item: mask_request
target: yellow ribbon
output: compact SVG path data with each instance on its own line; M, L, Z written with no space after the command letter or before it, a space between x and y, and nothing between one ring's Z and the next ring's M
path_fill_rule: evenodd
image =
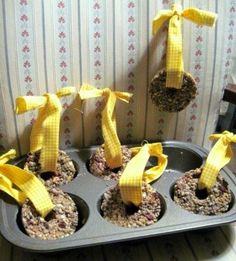
M104 141L104 153L106 161L108 165L111 169L119 167L122 165L122 156L121 145L117 133L116 129L115 106L117 98L123 101L128 103L130 98L133 95L127 92L122 92L112 91L108 88L98 89L90 85L84 84L79 91L79 95L82 100L90 98L98 97L103 96L107 99L106 104L102 112L102 130Z
M166 68L167 72L166 87L180 89L182 85L184 68L183 62L182 39L182 32L181 28L182 18L186 18L195 23L201 25L213 26L215 22L216 18L216 14L211 12L205 11L195 8L188 8L182 11L181 7L177 4L173 4L171 10L163 10L158 13L153 20L152 29L153 35L159 30L163 23L169 20L168 38L167 49L167 57Z
M23 170L18 167L13 165L5 164L9 159L15 158L16 153L13 149L0 157L0 189L12 197L21 205L23 204L26 198L29 198L41 216L44 217L52 210L54 206L51 200L48 192L44 186L38 178L30 172ZM14 188L13 184L19 188Z
M160 177L164 171L167 165L167 156L163 152L161 143L155 143L151 144L146 144L141 147L132 148L132 153L136 155L130 160L121 176L119 182L119 186L122 199L125 204L133 204L137 206L141 205L142 199L142 182L150 183ZM158 165L153 167L146 170L145 169L146 164L150 156L154 156L158 158Z
M214 134L209 136L209 140L214 140L218 139L218 140L213 147L210 152L207 158L206 163L204 167L198 183L198 188L201 189L207 188L208 191L213 187L216 182L217 176L220 170L229 162L233 155L233 152L230 144L232 142L236 143L236 135L230 132L226 131L225 131L221 134Z
M76 90L75 87L64 87L59 90L56 94L51 94L47 93L42 96L21 96L16 99L16 113L18 114L22 113L39 108L38 115L37 119L33 125L30 138L30 151L33 152L37 151L41 149L40 160L41 167L42 171L51 171L55 172L58 154L59 144L59 132L60 122L61 104L59 98L65 96L75 93Z

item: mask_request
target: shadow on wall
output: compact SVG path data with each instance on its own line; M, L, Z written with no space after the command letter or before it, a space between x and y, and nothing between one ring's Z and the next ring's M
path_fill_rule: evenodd
M9 148L15 148L16 150L17 156L20 156L28 153L29 151L30 153L30 137L32 129L32 124L28 124L30 125L26 125L21 133L19 133L18 140L16 136L15 135L14 139L11 139L9 144ZM27 142L25 142L25 137L27 137ZM20 117L18 116L17 116L15 117ZM19 150L16 149L19 148ZM19 143L19 147L18 145Z
M83 117L85 106L84 107L85 103L81 101L79 95L76 95L75 98L70 99L74 99L67 103L69 104L69 105L65 107L63 112L61 116L60 127L60 134L59 138L60 144L60 148L65 149L73 146L79 148L84 146L84 142L82 137L84 136L83 131L84 133L83 126ZM91 118L88 114L86 117ZM73 136L72 134L71 132L73 132Z
M176 119L176 113L171 113L158 111L158 109L155 104L152 103L149 93L150 82L155 75L166 66L166 49L167 37L168 29L166 22L161 28L159 32L152 36L140 58L131 71L137 76L136 83L138 83L140 77L146 77L147 86L142 86L146 91L146 96L142 97L143 101L142 105L146 110L145 118L147 119L149 113L156 113L156 121L152 124L157 125L153 128L158 130L159 118L165 119L165 126L169 126L172 121ZM132 143L140 142L142 140L146 139L153 140L160 139L164 134L156 132L155 137L149 137L144 129L144 136L135 141L132 137ZM123 82L127 81L126 76L119 75L121 76L117 78L116 86L122 86ZM121 143L127 143L126 137L122 137L119 133L122 133L122 130L119 130L119 123L118 121L118 135L120 136ZM123 110L123 105L117 104L117 111ZM138 100L141 100L135 94L133 97L134 103ZM131 92L133 91L128 89L127 91ZM147 69L146 70L145 65L147 65ZM165 140L168 137L164 137Z

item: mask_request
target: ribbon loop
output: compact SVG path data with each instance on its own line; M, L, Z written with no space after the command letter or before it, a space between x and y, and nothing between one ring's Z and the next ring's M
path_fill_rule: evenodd
M231 142L232 142L236 143L236 135L227 131L225 131L221 134L214 134L209 136L210 140L214 140L216 139L218 140L213 147L210 152L207 158L206 163L204 167L198 183L198 188L201 189L207 188L208 191L213 187L216 181L219 171L227 164L228 164L233 155L233 152L231 146Z
M232 133L228 131L225 131L221 134L213 134L209 136L210 141L211 140L214 140L222 138L222 139L224 142L224 144L225 142L228 146L230 142L235 142L236 144L236 135L235 135Z
M80 89L79 93L78 93L81 99L82 100L92 98L101 97L103 93L103 90L99 89L96 88L92 86L87 84L83 84Z
M76 93L76 88L73 86L66 86L68 87L64 87L60 89L56 92L57 97L62 97L70 95L74 93Z
M155 35L160 29L163 24L169 20L173 13L171 10L161 10L154 18L152 24L152 34Z
M168 38L167 48L166 59L167 59L166 66L167 75L166 82L166 87L170 87L178 89L180 89L182 85L184 69L183 61L182 46L182 34L181 30L182 20L179 15L174 15L175 11L173 11L173 14L169 21Z
M16 156L16 151L13 149L10 150L6 153L1 156L0 157L0 165L4 164L11 159L14 159Z
M154 34L158 31L163 23L169 20L168 38L167 49L167 57L166 66L167 74L166 87L180 89L182 85L184 68L183 61L182 38L182 32L181 28L182 22L182 18L186 18L195 23L201 25L213 26L215 22L216 18L216 14L211 12L205 11L195 8L189 8L182 11L181 6L173 3L171 10L164 11L160 11L158 15L156 15L153 21L152 28Z
M137 206L141 205L142 199L142 182L146 182L149 183L155 180L161 176L165 169L167 165L167 156L163 154L162 146L161 143L155 143L151 144L146 144L141 147L130 148L135 155L130 161L127 165L119 181L120 192L122 199L125 204L133 204ZM157 166L155 166L146 170L145 169L147 162L150 156L157 157L158 161Z
M79 95L82 100L85 99L103 96L107 98L105 106L102 112L102 130L104 141L104 153L108 166L112 169L122 166L122 156L121 145L117 133L116 129L115 106L117 98L123 101L128 102L132 94L125 92L114 92L107 88L102 89L98 89L90 85L84 84L79 91Z
M54 206L51 200L48 192L44 186L38 178L31 173L27 171L23 170L18 167L13 165L5 164L10 158L13 159L16 153L15 150L11 150L5 154L0 157L0 189L12 197L21 205L23 204L26 198L29 198L41 216L44 217L52 210ZM13 185L18 186L14 188Z
M173 16L176 15L180 17L182 14L182 10L181 5L177 4L172 4L171 9L173 12L172 14Z
M183 10L182 15L182 17L183 17L199 25L203 25L210 26L210 27L214 26L217 16L216 14L208 11L200 10L196 8L190 8Z
M47 101L47 98L42 96L22 96L17 98L16 99L16 113L19 114L25 113L25 112L39 108L45 105Z
M37 118L33 125L30 137L30 151L33 152L41 150L40 158L40 162L42 171L51 171L55 172L58 154L59 144L59 137L60 115L62 109L61 104L59 98L65 96L75 93L75 87L65 87L59 90L57 94L53 94L47 93L42 96L21 96L16 99L16 113L18 114L23 113L30 110L39 109Z
M116 96L118 99L127 103L129 103L130 97L131 99L132 94L125 92L120 92L116 91L114 92Z

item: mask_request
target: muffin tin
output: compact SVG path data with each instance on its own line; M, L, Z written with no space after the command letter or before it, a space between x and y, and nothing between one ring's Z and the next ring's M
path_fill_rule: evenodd
M0 193L0 229L1 233L8 241L17 246L29 251L40 252L52 252L88 246L142 238L162 235L215 226L232 222L236 220L236 208L234 199L236 194L236 178L230 170L226 167L221 170L221 174L228 183L231 191L233 199L229 211L219 216L206 216L190 213L176 205L172 199L173 191L173 187L177 178L181 176L187 171L201 166L204 162L207 156L208 152L199 146L188 143L175 141L163 142L164 153L168 156L168 164L167 168L161 177L151 185L161 194L162 206L162 212L159 221L152 225L140 228L125 228L114 225L106 221L102 216L100 212L100 206L103 193L111 186L115 185L116 181L106 181L90 174L87 168L87 163L90 156L97 148L93 147L82 149L71 149L66 151L70 156L74 163L77 169L77 175L71 183L58 187L72 196L76 204L79 212L79 223L77 231L72 235L67 237L55 240L42 240L31 238L26 234L23 228L20 217L20 208L15 201L4 193ZM26 158L25 156L12 161L11 163L23 167ZM146 167L156 165L156 158L151 157Z

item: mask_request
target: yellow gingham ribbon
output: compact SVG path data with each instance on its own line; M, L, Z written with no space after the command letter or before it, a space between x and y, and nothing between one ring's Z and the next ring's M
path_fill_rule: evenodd
M41 182L36 176L29 172L18 167L13 165L5 164L9 159L15 159L16 151L12 149L9 152L1 156L0 157L0 189L12 197L21 205L23 204L26 198L29 198L41 216L44 217L52 210L54 206L51 200L48 192L44 186ZM13 185L15 185L19 188L14 188Z
M213 147L210 152L207 158L206 163L204 167L198 183L198 188L201 189L207 188L208 191L213 187L216 181L219 171L229 162L233 155L233 152L230 144L232 142L236 143L236 135L230 132L226 131L225 131L221 134L214 134L209 136L209 140L214 140L218 139L218 140Z
M122 201L126 204L133 204L137 206L141 205L142 199L142 182L150 183L160 177L164 171L167 165L167 156L163 152L161 143L155 143L151 144L146 144L141 147L132 148L132 153L136 155L129 161L124 170L119 181L119 185ZM158 158L158 165L153 167L146 170L145 169L146 164L150 156L154 156Z
M41 167L42 171L51 171L55 172L58 154L59 144L59 132L60 122L61 104L59 98L65 96L75 93L76 90L75 87L64 87L59 90L56 94L51 94L47 93L42 96L21 96L16 99L16 113L18 114L22 113L39 108L38 115L36 120L33 125L30 138L30 151L34 152L41 149L40 160Z
M211 12L205 11L195 8L189 8L182 10L180 5L173 4L171 10L163 10L158 13L153 20L152 29L153 35L159 30L163 23L169 20L168 38L167 49L167 57L166 68L167 72L166 87L170 87L180 89L182 85L184 68L183 60L182 41L182 29L181 31L182 18L188 19L197 24L202 25L213 26L215 22L216 18L216 14Z
M106 104L102 112L102 132L104 140L104 153L106 161L108 165L111 169L119 167L122 165L122 156L121 145L117 133L116 129L115 106L117 98L123 101L128 103L130 98L133 95L127 92L122 92L112 91L108 88L98 89L90 85L84 84L79 91L79 95L82 100L90 98L98 97L103 96L107 99Z

